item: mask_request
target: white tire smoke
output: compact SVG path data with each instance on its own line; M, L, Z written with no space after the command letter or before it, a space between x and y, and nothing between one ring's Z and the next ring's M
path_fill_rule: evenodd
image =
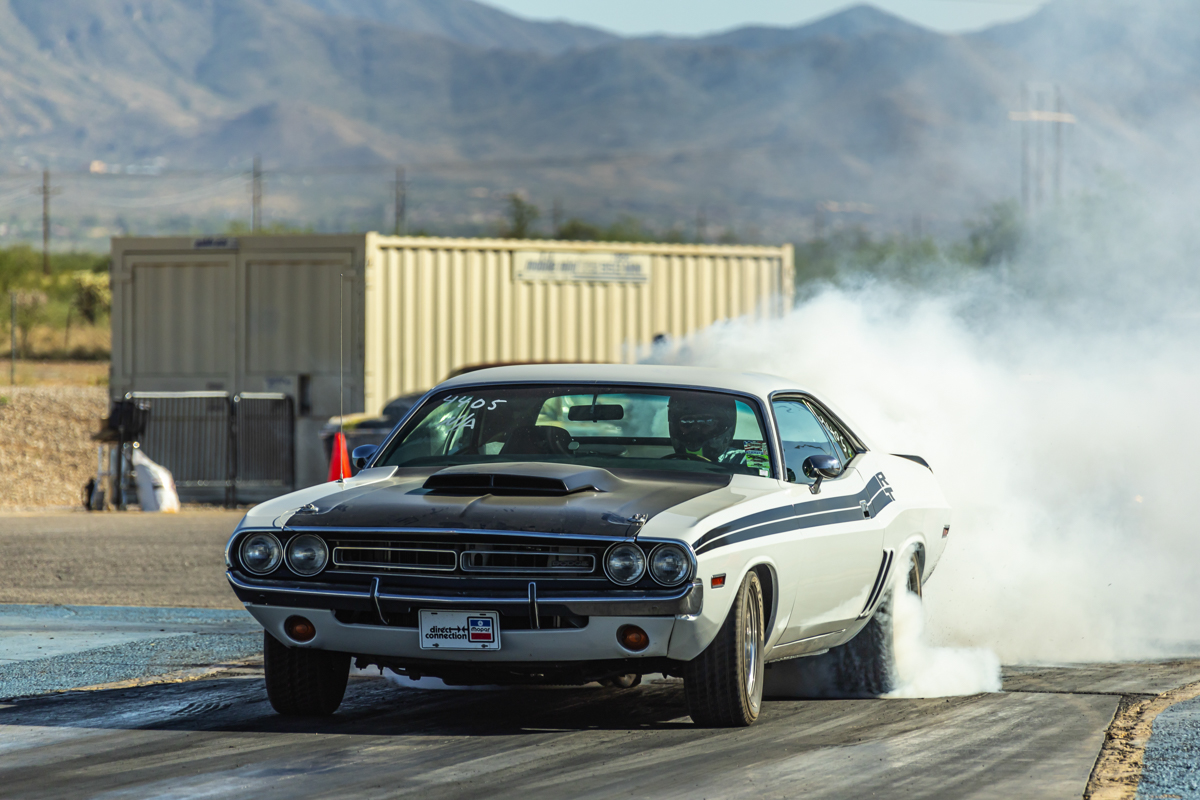
M1028 237L1021 253L1006 267L981 270L932 263L917 286L910 278L858 280L823 286L782 319L720 323L672 349L662 347L652 360L780 374L832 400L870 435L877 450L921 454L931 463L955 512L949 547L925 592L929 640L936 645L986 647L1007 663L1153 658L1194 653L1200 648L1199 584L1193 576L1200 559L1191 461L1200 444L1200 301L1196 269L1200 230L1191 220L1191 202L1162 193L1151 202L1126 194L1117 199L1087 198Z

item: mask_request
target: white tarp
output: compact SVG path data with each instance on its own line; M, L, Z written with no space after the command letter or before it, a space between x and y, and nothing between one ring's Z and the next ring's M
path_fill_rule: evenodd
M139 505L144 512L167 512L174 513L180 511L180 503L172 476L169 470L151 460L139 449L134 449L131 459L134 467Z

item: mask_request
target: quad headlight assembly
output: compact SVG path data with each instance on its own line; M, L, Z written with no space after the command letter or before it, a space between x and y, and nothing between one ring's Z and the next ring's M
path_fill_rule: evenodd
M315 575L322 571L329 562L329 551L327 545L320 537L310 534L302 534L292 538L288 543L286 549L286 559L288 567L298 575L307 576Z
M275 534L261 532L251 534L243 540L239 549L239 559L243 567L249 572L256 575L265 575L278 568L283 559L283 548Z
M692 575L695 565L695 560L686 545L669 542L653 543L647 542L649 557L639 544L621 543L610 547L604 558L604 570L607 577L615 583L627 587L638 582L648 573L655 582L664 587L675 587L687 581Z

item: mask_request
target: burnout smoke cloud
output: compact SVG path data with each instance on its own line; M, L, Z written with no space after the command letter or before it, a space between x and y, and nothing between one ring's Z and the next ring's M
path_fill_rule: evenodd
M1200 623L1193 612L1200 594L1194 575L1200 551L1193 497L1194 455L1200 448L1200 370L1200 313L1196 278L1200 233L1189 217L1190 199L1122 191L1080 200L1034 227L1009 263L981 271L944 263L927 265L922 278L847 278L815 288L784 318L758 322L741 320L712 327L653 360L775 373L791 378L830 399L876 437L873 446L892 452L918 453L929 459L955 511L950 546L926 590L927 636L934 645L988 648L1006 662L1148 658L1196 651L1200 644Z

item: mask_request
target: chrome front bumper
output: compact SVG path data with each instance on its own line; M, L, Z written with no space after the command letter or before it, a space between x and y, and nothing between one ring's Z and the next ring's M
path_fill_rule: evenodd
M421 649L418 629L342 623L331 611L247 604L246 608L271 635L292 647L309 648L349 653L354 655L389 659L479 663L552 662L594 662L661 657L667 656L672 632L678 621L673 617L591 617L587 626L580 629L504 630L502 617L500 632L500 649L490 651ZM646 650L636 652L627 650L620 645L617 635L619 627L631 621L644 629L650 640ZM302 643L289 639L283 623L292 615L301 615L313 623L317 634L312 640Z
M581 616L632 617L667 616L695 616L701 612L703 601L703 583L698 579L675 589L652 592L617 590L600 594L582 595L539 589L533 580L528 597L500 596L484 594L395 593L380 591L378 581L367 591L346 587L315 586L297 582L255 581L227 572L227 577L236 594L248 606L296 606L311 608L338 607L340 603L367 604L376 608L403 606L435 609L446 608L511 610L541 607L542 613L553 614L562 609L569 614Z

